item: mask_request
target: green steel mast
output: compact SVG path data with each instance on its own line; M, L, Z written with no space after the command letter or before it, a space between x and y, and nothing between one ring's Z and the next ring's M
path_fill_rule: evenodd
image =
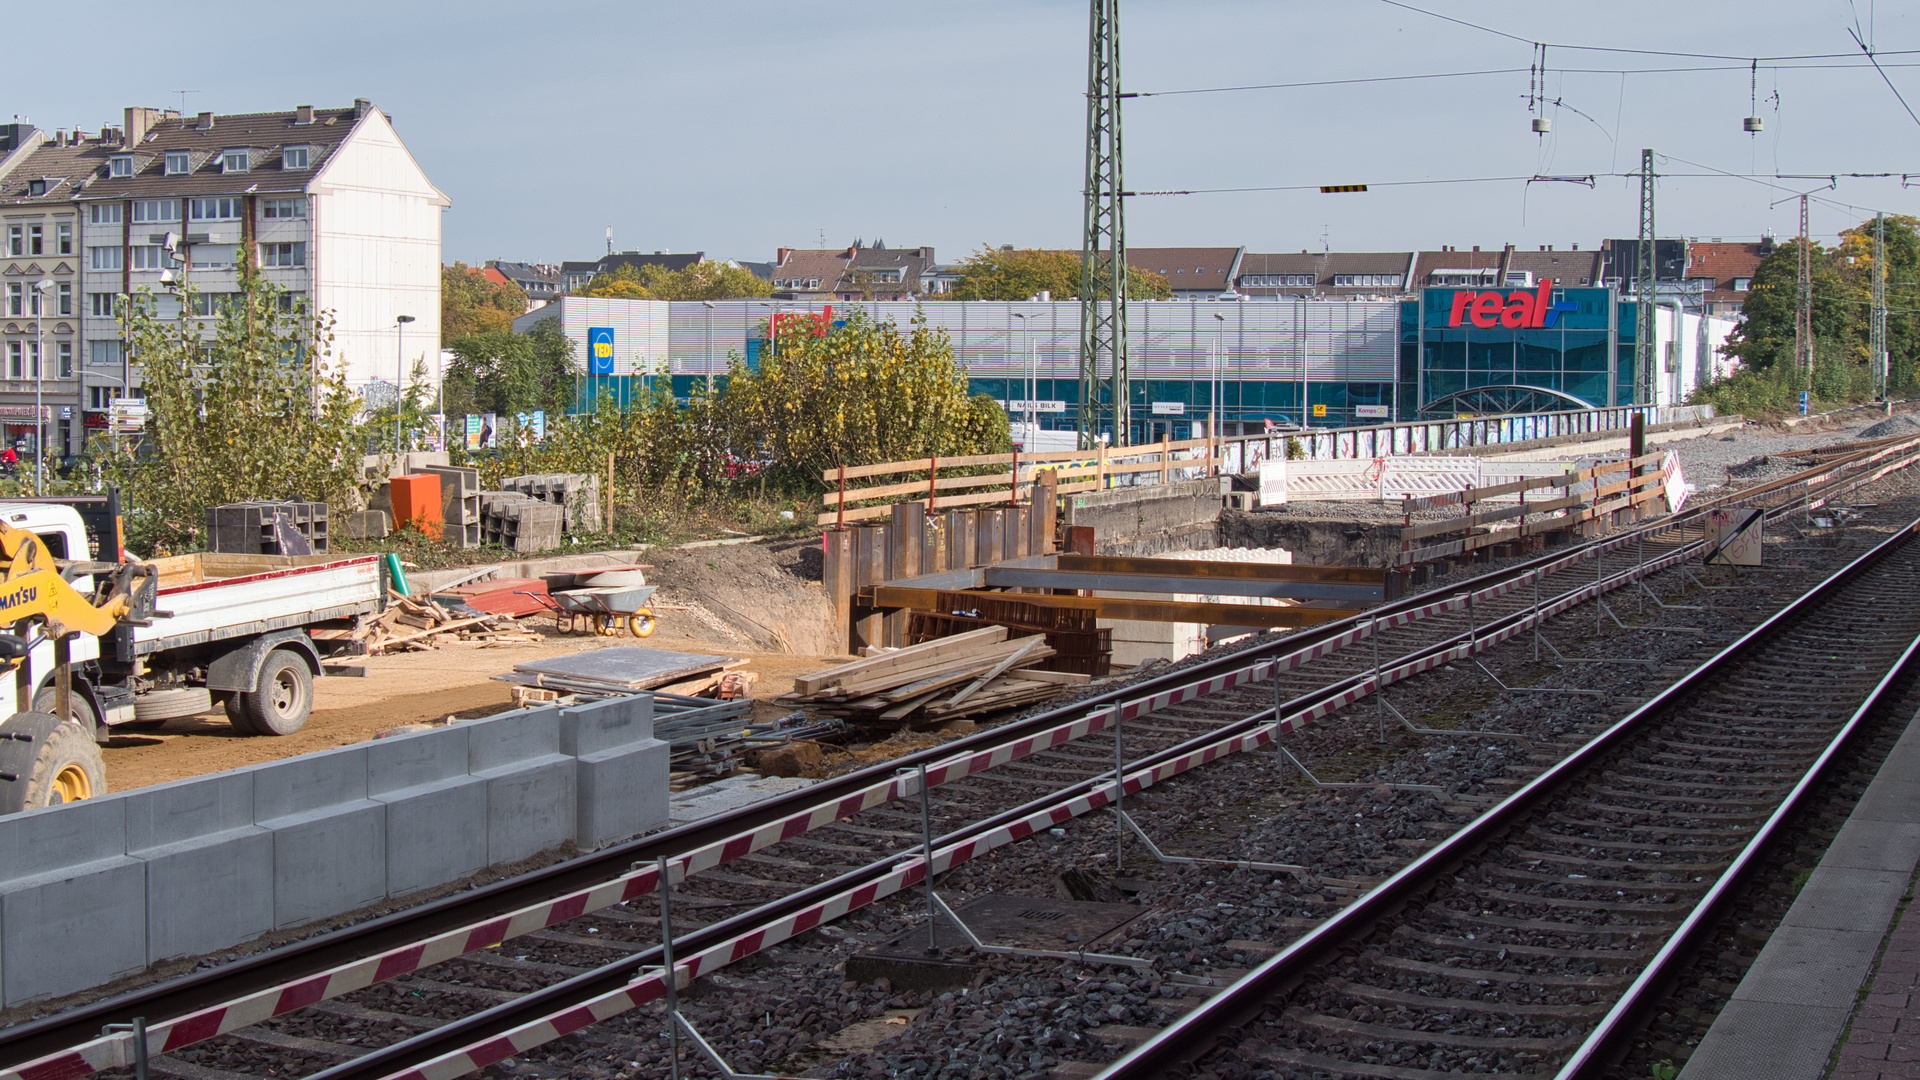
M1081 315L1078 425L1081 448L1092 447L1105 418L1109 418L1115 446L1129 442L1129 381L1127 350L1127 274L1122 177L1121 90L1118 0L1090 0L1087 108L1087 144L1084 195L1083 259L1080 289ZM1108 407L1101 404L1103 361L1107 371Z

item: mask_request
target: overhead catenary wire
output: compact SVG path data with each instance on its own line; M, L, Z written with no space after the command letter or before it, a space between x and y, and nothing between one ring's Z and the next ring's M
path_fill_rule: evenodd
M1322 87L1513 75L1527 72L1534 69L1514 67L1427 73L1330 79L1126 92L1120 96L1127 99ZM1587 74L1617 76L1722 72L1746 70L1756 73L1761 66L1773 70L1875 70L1872 63L1768 64L1756 60L1730 64L1635 68L1555 67L1558 74ZM1920 68L1920 62L1881 64L1886 69Z

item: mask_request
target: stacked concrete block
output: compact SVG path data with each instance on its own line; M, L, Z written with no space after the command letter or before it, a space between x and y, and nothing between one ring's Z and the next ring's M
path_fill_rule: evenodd
M274 832L254 823L256 770L242 770L142 789L139 798L125 800L128 854L147 864L147 962L200 955L273 929L273 892L257 885L274 877Z
M256 776L254 822L274 832L275 852L272 885L275 929L295 926L375 902L386 897L386 825L384 804L368 799L367 747L353 746L293 758L277 763L270 776Z
M382 900L453 882L487 867L516 862L572 841L588 848L616 843L667 823L668 745L652 737L651 700L641 695L585 706L535 708L0 819L0 1003L6 1007L95 987L169 958L217 952L277 929L348 913Z
M500 546L517 553L530 554L560 547L564 509L557 505L549 504L517 492L480 492L481 535L483 542Z
M386 806L386 882L389 895L400 896L467 876L487 866L487 781L469 774L468 727L455 727L378 740L368 744L368 797Z
M565 531L571 534L597 533L602 531L599 478L586 474L540 474L508 478L501 482L505 490L519 492L548 503L560 506L565 510Z
M328 508L326 503L287 501L256 501L210 507L207 511L206 526L211 551L220 553L285 555L293 553L285 550L274 530L276 519L284 518L292 530L304 538L314 553L328 553Z
M559 715L561 750L577 762L578 818L575 830L575 844L588 851L638 834L668 816L669 744L652 737L652 702L648 695L613 698L562 710Z
M383 539L390 533L389 514L386 509L352 512L346 515L346 530L349 537L355 539Z
M467 548L479 547L482 541L481 508L478 469L427 464L419 471L440 476L442 488L444 535L448 542Z
M0 863L10 879L0 885L0 991L8 1003L78 992L146 967L145 863L126 854L126 807L120 803L86 801L8 818L9 829L0 836Z

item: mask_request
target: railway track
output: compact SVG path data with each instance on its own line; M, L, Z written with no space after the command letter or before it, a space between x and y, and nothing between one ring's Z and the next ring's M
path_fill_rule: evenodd
M1739 889L1765 849L1868 717L1897 698L1920 645L1920 527L1919 520L1836 574L1283 951L1100 1073L1111 1080L1169 1076L1222 1052L1244 1067L1399 1080L1469 1071L1595 1078L1613 1064Z
M561 866L0 1032L0 1076L69 1077L127 1066L135 1056L130 1035L98 1036L102 1025L147 1017L147 1050L170 1054L208 1043L288 1049L285 1019L305 1009L322 1037L366 1021L364 1005L315 1006L401 979L425 986L432 965L453 962L469 970L469 1014L367 1054L365 1041L301 1037L317 1062L346 1057L325 1076L456 1075L652 999L664 991L658 935L648 910L664 858L685 907L675 943L683 982L921 881L918 769L924 765L942 835L933 847L935 874L1112 801L1113 753L1087 736L1124 730L1126 792L1132 793L1223 756L1260 747L1383 686L1528 634L1539 622L1667 569L1702 550L1701 507L1654 526L1530 560L1336 622L1085 699L713 821L637 841ZM1784 508L1810 506L1908 463L1920 448L1871 443L1794 477L1740 493L1743 499ZM511 962L491 947L517 942Z

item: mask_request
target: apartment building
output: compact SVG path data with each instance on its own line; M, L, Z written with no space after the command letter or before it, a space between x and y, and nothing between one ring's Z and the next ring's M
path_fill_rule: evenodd
M84 141L72 140L64 129L51 136L27 123L0 125L0 338L0 437L7 446L35 447L42 433L52 454L76 450L85 437L80 424L81 387L76 377L76 355L79 345L79 243L73 191L85 174Z
M84 141L77 161L86 168L70 195L78 211L82 289L80 347L89 418L126 384L137 395L141 375L126 353L118 317L128 295L150 290L163 314L176 315L191 289L198 317L215 315L221 298L238 291L237 262L241 248L251 247L264 277L333 319L332 356L355 388L394 381L418 359L430 366L439 346L440 213L450 202L425 176L384 114L364 99L349 107L184 117L171 110L128 108L124 125Z

